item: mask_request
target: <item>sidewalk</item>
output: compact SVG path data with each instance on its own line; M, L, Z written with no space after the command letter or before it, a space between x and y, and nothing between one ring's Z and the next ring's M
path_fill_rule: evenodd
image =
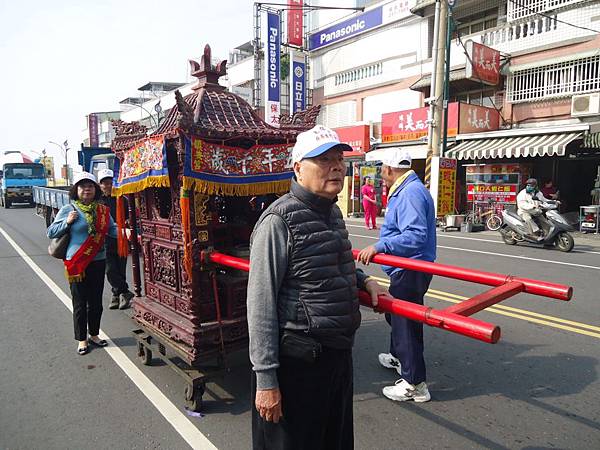
M584 233L577 231L571 233L575 241L576 248L587 247L586 250L596 251L600 251L600 234L590 233ZM486 231L468 233L459 231L448 231L443 233L451 234L476 238L490 238L492 237L499 238L499 232L486 230ZM360 225L364 226L364 218L348 217L344 221L353 225ZM378 217L377 220L378 227L383 223L384 217ZM438 233L441 232L438 228Z

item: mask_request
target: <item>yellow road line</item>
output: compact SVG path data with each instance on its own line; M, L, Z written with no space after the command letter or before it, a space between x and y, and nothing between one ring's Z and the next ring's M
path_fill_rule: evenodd
M495 305L485 309L485 311L531 322L588 336L600 338L600 334L593 331L600 331L600 327L590 325L533 312L519 309L502 305ZM428 297L452 303L458 303L469 298L466 297L433 289L429 289L426 295ZM388 286L390 283L388 279L377 277L371 277Z
M507 311L528 315L539 318L557 322L582 328L587 329L594 331L600 332L600 327L586 324L556 317L542 314L531 311L521 309L499 304L492 306L495 308ZM427 293L433 293L445 296L462 300L466 300L469 298L449 293L443 291L439 291L430 289Z

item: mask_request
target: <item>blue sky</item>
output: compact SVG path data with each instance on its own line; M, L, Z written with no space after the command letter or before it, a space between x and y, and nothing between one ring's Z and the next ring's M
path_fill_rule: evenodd
M20 150L32 156L46 148L49 155L62 159L59 149L47 141L63 142L67 138L70 144L69 163L74 162L81 142L81 131L85 126L84 115L94 111L118 110L118 101L135 93L137 88L150 81L188 81L188 59L199 58L206 43L211 45L213 55L226 60L230 49L252 39L252 0L170 0L166 1L150 0L0 0L0 99L0 150Z

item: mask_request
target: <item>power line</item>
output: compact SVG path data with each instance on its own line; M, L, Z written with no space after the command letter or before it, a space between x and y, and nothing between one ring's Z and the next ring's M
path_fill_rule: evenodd
M524 4L518 1L514 0L509 0L510 2L515 4L520 7L525 9L531 13L550 19L556 22L564 24L569 26L587 31L590 31L595 33L600 34L600 31L586 27L578 25L565 21L544 13L539 12Z

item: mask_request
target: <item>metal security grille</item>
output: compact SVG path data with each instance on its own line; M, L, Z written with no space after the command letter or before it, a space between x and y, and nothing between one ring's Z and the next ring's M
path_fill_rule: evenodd
M543 13L567 6L588 1L589 0L508 0L507 18L509 22L531 16L537 13Z
M526 102L549 98L565 97L570 95L591 92L600 90L600 54L591 57L517 71L508 77L507 94L507 100L512 103Z

